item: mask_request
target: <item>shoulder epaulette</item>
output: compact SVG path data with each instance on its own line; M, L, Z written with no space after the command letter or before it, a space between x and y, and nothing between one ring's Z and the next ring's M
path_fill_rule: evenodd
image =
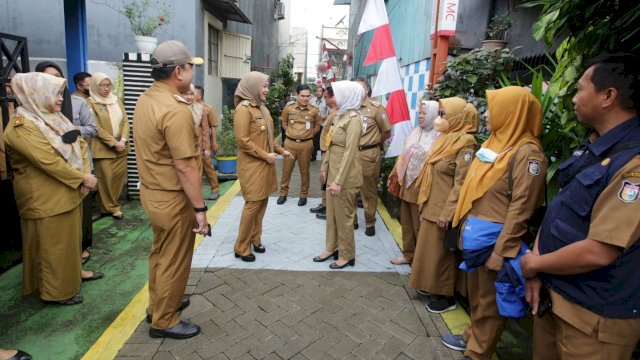
M184 103L188 105L189 105L189 102L182 97L182 96L174 94L173 96L176 101Z
M351 110L353 111L350 111L349 115L351 119L352 118L358 116L358 112Z
M377 101L371 100L370 101L370 102L373 106L378 107L382 106L381 105L381 103Z
M24 123L24 117L21 115L16 115L14 118L14 125L17 126L22 126Z
M290 100L292 101L287 102L286 106L288 106L292 104L294 104L297 102L294 100Z

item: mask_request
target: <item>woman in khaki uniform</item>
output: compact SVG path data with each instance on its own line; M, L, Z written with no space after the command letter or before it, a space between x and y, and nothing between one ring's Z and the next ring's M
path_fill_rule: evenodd
M183 94L182 95L183 100L189 104L189 109L192 115L198 139L199 148L201 151L201 156L195 158L198 164L199 173L202 174L204 165L202 160L207 157L205 154L205 149L211 149L209 131L209 129L207 117L204 111L205 110L203 105L195 101L196 87L192 84L189 91Z
M266 250L261 242L262 222L266 209L269 195L277 190L277 178L275 165L276 153L291 159L291 154L274 142L273 121L267 108L263 103L268 93L269 79L267 75L254 71L244 76L239 83L235 93L234 131L236 136L238 151L237 169L242 193L245 203L242 214L237 238L234 249L236 258L249 262L256 260L250 249L250 243L256 252L263 254Z
M405 140L402 153L398 158L390 175L396 174L400 185L399 197L401 201L402 255L389 261L396 265L409 264L413 262L417 236L420 225L419 214L418 195L423 179L425 161L427 160L432 146L440 134L434 127L434 121L438 115L439 106L436 101L423 101L419 108L418 125Z
M112 91L112 81L105 73L93 73L90 88L90 96L87 101L93 111L98 131L98 135L90 140L90 150L93 157L94 169L99 182L97 199L102 213L107 213L117 220L124 218L119 200L126 176L128 147L129 125L124 105Z
M91 173L86 151L86 144L70 121L61 114L62 92L66 85L66 80L42 73L15 74L12 83L12 88L21 104L14 116L9 122L5 135L8 154L14 173L13 183L17 206L20 213L23 245L23 275L22 294L26 295L38 290L42 299L68 305L82 303L83 297L79 294L81 281L81 227L82 199L98 182Z
M327 135L326 140L329 147L323 162L321 172L321 180L326 180L328 193L327 202L326 246L324 251L312 260L319 263L332 257L337 260L328 267L332 269L342 269L348 265L355 266L355 255L354 224L356 213L356 195L359 191L363 181L361 164L358 160L358 146L362 132L362 116L358 111L365 96L363 88L358 83L347 81L340 81L332 84L338 110L332 126Z
M442 133L433 146L425 166L425 177L417 197L417 202L423 205L421 213L416 249L408 284L410 287L436 296L426 307L433 314L455 309L454 289L458 272L456 259L453 253L444 247L444 234L452 219L456 206L460 189L463 183L477 146L475 138L472 134L476 132L478 127L478 114L474 106L459 97L440 99L440 116L436 121L436 129Z
M516 258L522 246L522 240L527 231L527 221L541 201L547 166L547 160L543 153L538 137L541 133L542 115L540 102L524 88L511 86L498 90L487 90L488 110L486 114L487 129L492 133L476 154L460 192L458 203L452 221L453 227L462 223L462 249L466 248L464 239L479 237L477 230L482 226L464 227L465 222L474 217L474 221L501 225L501 229L491 253L483 266L478 267L467 275L471 323L465 330L463 335L442 335L444 345L457 350L465 350L464 356L474 359L491 359L507 320L499 314L496 299L495 283L498 271L504 266L505 258L510 259ZM511 194L509 195L509 172L512 176Z

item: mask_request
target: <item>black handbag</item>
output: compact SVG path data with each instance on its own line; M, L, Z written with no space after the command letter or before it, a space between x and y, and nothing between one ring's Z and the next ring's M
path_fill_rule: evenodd
M458 242L460 235L460 223L457 227L452 227L451 225L445 230L444 235L443 245L445 249L451 252L454 252L458 250Z

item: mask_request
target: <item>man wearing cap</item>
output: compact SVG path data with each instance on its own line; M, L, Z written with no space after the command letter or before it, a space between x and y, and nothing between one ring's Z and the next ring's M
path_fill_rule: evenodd
M365 77L357 77L351 81L357 81L364 89L367 96L363 102L360 111L363 116L363 127L359 147L359 158L362 166L363 180L361 191L364 207L366 226L365 234L368 236L374 236L376 219L375 215L377 207L377 186L379 179L381 162L380 157L380 147L389 135L391 126L384 108L379 102L370 99L371 93L370 85ZM357 217L354 226L357 228Z
M151 320L150 336L155 338L164 337L184 339L200 334L200 326L178 318L178 312L188 305L188 300L184 298L194 246L195 234L205 235L208 231L206 216L207 209L201 191L201 179L196 160L200 153L194 123L188 106L179 95L189 90L193 75L193 66L202 64L204 59L192 57L184 45L180 41L170 40L160 44L153 53L151 61L153 83L139 98L135 108L133 126L136 157L141 183L140 195L142 204L151 221L154 235L149 261L149 303L147 320Z
M309 171L313 146L313 139L315 134L320 131L320 124L322 120L319 109L315 106L310 104L311 96L309 85L299 85L296 90L297 94L297 101L286 106L282 111L281 120L286 136L284 143L284 148L290 152L294 157L293 159L284 159L280 191L280 195L277 201L278 206L283 204L287 198L289 187L289 183L296 161L298 162L301 178L301 188L298 206L302 206L306 205L308 192L310 181Z

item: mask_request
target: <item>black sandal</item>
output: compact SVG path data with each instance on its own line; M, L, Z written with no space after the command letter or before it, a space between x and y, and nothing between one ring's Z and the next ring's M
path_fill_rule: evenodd
M323 262L327 260L332 257L333 257L334 260L338 260L338 249L328 256L324 258L322 258L319 256L314 257L313 260L315 262Z

